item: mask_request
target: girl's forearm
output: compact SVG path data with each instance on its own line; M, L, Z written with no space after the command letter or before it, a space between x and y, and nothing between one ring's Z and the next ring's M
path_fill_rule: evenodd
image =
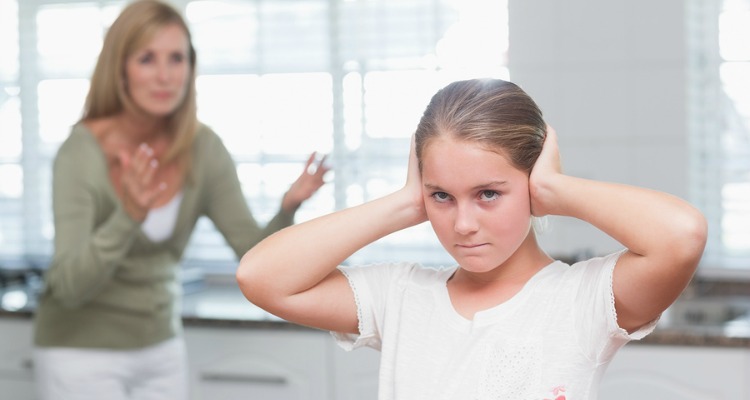
M554 195L554 200L547 202L551 205L548 213L578 218L590 223L627 247L631 252L644 256L672 256L699 257L705 240L705 220L697 210L686 202L674 196L661 192L627 185L594 181L570 176L560 175L548 189Z
M246 295L254 303L267 301L266 296L275 297L289 297L307 290L318 284L346 259L361 248L389 234L414 225L424 221L423 212L405 191L400 191L379 199L286 228L272 235L247 252L241 260L237 276Z

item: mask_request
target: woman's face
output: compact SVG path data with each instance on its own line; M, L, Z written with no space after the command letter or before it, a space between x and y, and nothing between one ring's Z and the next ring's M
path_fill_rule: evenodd
M531 214L527 174L511 165L505 156L489 151L469 142L457 141L442 135L430 141L422 154L422 174L423 192L427 215L440 242L465 271L480 273L490 271L502 264L513 255L530 232Z
M126 61L126 89L132 100L143 112L155 117L164 117L174 112L184 99L190 74L189 45L187 36L183 29L177 24L170 24L158 31L152 40L129 56Z

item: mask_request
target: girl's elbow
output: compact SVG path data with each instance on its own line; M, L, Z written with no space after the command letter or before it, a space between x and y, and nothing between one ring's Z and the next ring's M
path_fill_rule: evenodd
M250 276L251 274L251 266L249 258L246 252L240 260L238 267L235 274L235 278L239 287L243 293L247 297L246 289L253 281Z
M682 224L680 224L680 233L677 245L682 250L676 254L684 257L685 261L692 264L697 265L703 254L706 245L708 234L708 225L704 216L695 209L688 217L684 219Z
M262 292L260 283L262 279L257 272L256 260L247 252L241 259L235 275L236 280L239 287L244 296L251 302L256 303L261 300L257 297Z

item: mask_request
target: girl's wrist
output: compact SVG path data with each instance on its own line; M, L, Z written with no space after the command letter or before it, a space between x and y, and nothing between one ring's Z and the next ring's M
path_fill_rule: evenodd
M564 215L565 191L570 189L572 182L571 177L561 174L555 174L542 180L538 180L529 186L532 200L532 210L535 216L554 215Z

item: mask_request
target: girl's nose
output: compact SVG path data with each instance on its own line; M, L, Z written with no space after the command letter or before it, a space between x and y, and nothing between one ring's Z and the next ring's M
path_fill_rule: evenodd
M473 233L477 231L479 226L476 214L471 204L458 204L454 226L454 230L458 233L464 235Z

